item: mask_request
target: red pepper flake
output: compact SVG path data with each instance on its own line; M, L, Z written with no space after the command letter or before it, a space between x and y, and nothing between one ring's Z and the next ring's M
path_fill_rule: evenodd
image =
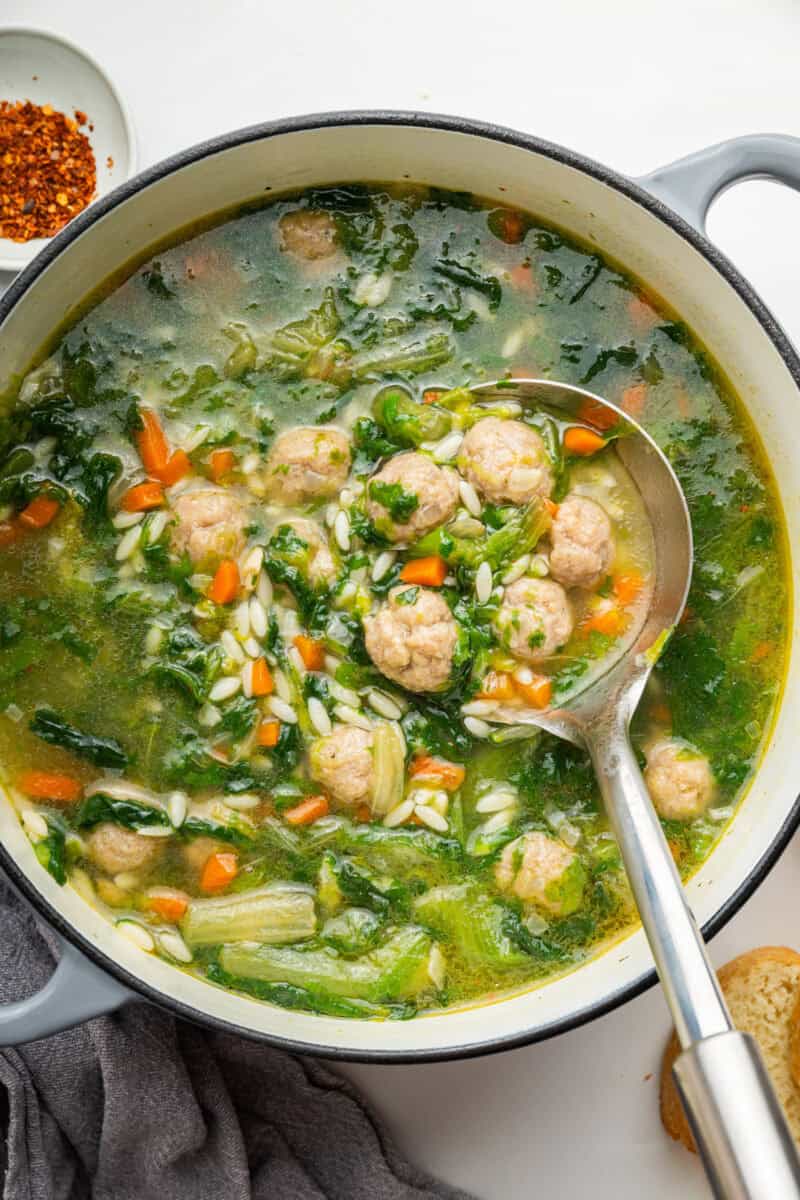
M109 170L113 169L114 165L114 161L113 156L109 155L106 160L106 165Z
M76 122L48 104L40 106L28 101L0 102L0 236L19 242L53 235L73 217L83 210L94 196L96 187L96 162L88 138L80 131ZM86 120L86 114L76 110L76 119L83 125Z

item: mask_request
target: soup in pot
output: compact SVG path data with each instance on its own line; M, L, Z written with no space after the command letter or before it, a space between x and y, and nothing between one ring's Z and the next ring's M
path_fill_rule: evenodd
M468 390L486 380L517 376L562 379L598 392L641 421L670 457L691 507L697 557L689 604L657 664L635 722L634 740L680 873L687 877L708 855L751 779L779 697L787 632L788 589L781 509L754 430L723 377L683 323L613 261L531 216L437 188L340 185L254 206L182 235L90 301L4 405L0 475L0 753L8 790L43 868L79 892L140 947L214 983L285 1006L344 1016L391 1018L495 996L572 968L634 927L635 909L586 754L532 727L492 723L497 708L546 709L584 689L632 643L649 605L654 545L641 500L613 447L620 431L588 410L575 421Z

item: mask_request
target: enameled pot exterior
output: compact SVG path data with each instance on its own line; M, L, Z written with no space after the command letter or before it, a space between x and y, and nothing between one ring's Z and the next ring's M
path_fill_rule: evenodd
M591 242L633 271L685 319L723 367L758 426L784 501L792 561L800 555L800 449L795 436L800 363L777 324L739 274L681 215L700 226L713 195L739 178L764 173L800 186L800 140L779 137L745 138L697 154L636 184L555 146L503 129L451 118L409 113L345 113L304 118L248 129L195 148L142 174L73 221L14 283L0 303L0 394L75 306L111 274L190 223L257 197L304 187L347 181L409 180L474 192L533 212ZM217 989L139 951L69 888L61 889L39 865L7 798L0 799L0 863L19 889L62 936L65 957L44 994L0 1011L0 1044L44 1035L132 999L149 999L182 1015L304 1052L354 1059L401 1061L463 1056L501 1049L551 1036L606 1012L655 981L650 954L641 930L565 977L505 1000L404 1022L358 1022L287 1011ZM800 819L793 763L800 698L798 632L793 616L789 670L780 711L755 780L735 821L688 888L690 902L707 935L717 931L751 893L777 858Z

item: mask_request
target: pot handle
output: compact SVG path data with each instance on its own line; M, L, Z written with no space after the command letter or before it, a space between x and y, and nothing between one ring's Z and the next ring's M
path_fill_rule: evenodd
M61 956L53 974L43 988L24 1000L0 1005L0 1046L12 1046L46 1037L72 1027L96 1016L110 1013L137 997L92 963L71 944L56 934L61 950Z
M756 134L735 138L698 151L638 178L636 182L656 196L701 232L705 232L705 222L710 205L727 188L740 181L758 178L773 179L800 191L800 138L777 134Z

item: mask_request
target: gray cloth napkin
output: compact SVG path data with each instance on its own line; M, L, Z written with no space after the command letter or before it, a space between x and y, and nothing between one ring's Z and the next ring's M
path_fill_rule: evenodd
M7 1168L2 1200L285 1200L470 1200L463 1192L435 1182L400 1156L378 1119L352 1087L318 1062L296 1058L261 1045L181 1022L147 1004L132 1004L119 1012L44 1040L0 1053L0 1080L8 1096ZM55 955L25 905L0 885L0 1001L19 999L38 989L52 972Z

